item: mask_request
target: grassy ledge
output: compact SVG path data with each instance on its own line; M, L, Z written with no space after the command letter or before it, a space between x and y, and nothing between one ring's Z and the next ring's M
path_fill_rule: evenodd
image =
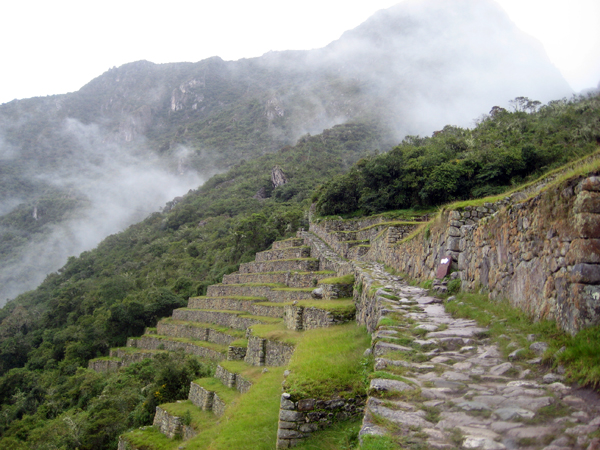
M355 278L354 274L349 274L344 276L338 277L334 277L322 279L317 283L319 284L342 284L349 285L354 284L355 280Z
M363 327L359 327L354 323L305 331L303 338L298 344L289 365L290 374L285 381L283 388L295 398L330 398L337 395L345 397L351 397L365 394L365 379L363 367L361 363L365 349L370 346L370 336Z

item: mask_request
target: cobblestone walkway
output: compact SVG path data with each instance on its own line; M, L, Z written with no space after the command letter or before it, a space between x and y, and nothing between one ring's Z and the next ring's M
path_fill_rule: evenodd
M376 378L372 380L361 435L387 435L400 440L403 447L442 449L462 448L496 450L506 449L567 450L571 449L600 450L600 404L596 393L567 386L560 376L551 372L535 376L526 364L507 361L487 336L487 330L470 320L452 318L445 310L441 300L427 295L427 290L409 286L398 277L391 276L378 264L359 263L384 287L377 289L378 300L383 306L379 325L373 334Z

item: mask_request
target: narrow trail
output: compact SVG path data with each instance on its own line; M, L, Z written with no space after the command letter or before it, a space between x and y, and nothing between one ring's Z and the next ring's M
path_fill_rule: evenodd
M380 322L373 334L376 378L371 381L370 393L360 434L362 440L367 435L388 435L400 440L406 448L452 449L459 448L495 450L512 449L542 450L600 449L600 397L595 392L566 385L560 375L550 372L539 376L518 362L503 358L499 349L487 336L487 329L479 327L473 320L456 319L446 312L442 300L428 295L426 290L408 285L399 277L389 275L381 264L354 262L363 270L369 272L379 285L377 301L382 305Z

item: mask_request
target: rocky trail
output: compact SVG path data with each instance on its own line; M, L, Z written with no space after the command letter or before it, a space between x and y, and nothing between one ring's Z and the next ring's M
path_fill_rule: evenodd
M562 376L540 366L541 358L527 361L518 360L518 350L505 358L496 344L492 343L485 328L478 327L474 321L454 318L446 312L442 300L428 295L426 290L408 285L399 277L388 274L381 264L356 262L364 273L368 273L374 285L379 285L376 295L380 308L380 318L373 335L376 378L371 381L366 410L360 435L363 441L367 435L386 436L401 442L403 448L453 449L460 448L495 450L512 449L534 450L600 449L600 398L597 393L566 384ZM545 348L543 343L532 342L532 349L542 353Z

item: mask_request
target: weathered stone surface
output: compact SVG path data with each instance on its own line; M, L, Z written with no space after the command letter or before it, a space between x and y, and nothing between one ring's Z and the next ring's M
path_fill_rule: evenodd
M578 194L573 206L573 211L576 213L589 213L600 214L600 192L596 192L583 190Z
M574 266L571 275L571 280L573 283L600 284L600 264L591 264L579 263Z
M600 214L584 213L574 214L574 229L579 236L583 238L593 238L595 239L600 238Z
M500 408L494 411L495 414L503 420L509 420L517 418L530 419L534 417L535 413L529 410L517 407L507 407L503 408Z
M542 355L549 347L547 343L543 342L535 342L531 344L529 348L537 355Z
M600 239L576 239L572 241L566 256L566 262L570 265L574 265L579 263L600 264Z
M372 379L370 385L370 390L378 392L401 392L407 390L414 390L414 387L408 384L401 381L388 379Z
M490 368L489 373L497 376L505 374L505 373L513 368L513 365L509 362L507 362Z

